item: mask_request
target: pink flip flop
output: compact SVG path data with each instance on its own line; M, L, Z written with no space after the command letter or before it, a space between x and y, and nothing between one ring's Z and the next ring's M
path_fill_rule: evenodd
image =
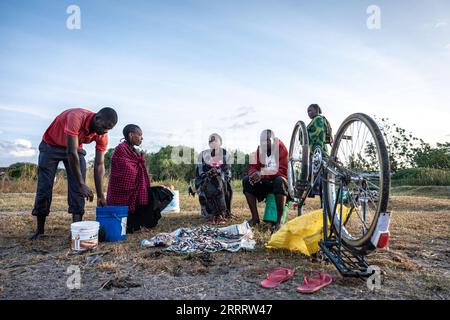
M318 273L320 274L315 273L314 275L310 275L310 273L305 271L304 276L304 283L301 285L297 287L296 291L300 293L312 293L316 292L322 288L332 283L332 278L329 274L322 272Z
M266 273L266 279L262 280L261 283L262 287L267 288L274 288L278 286L278 285L292 277L295 271L287 268L280 267Z

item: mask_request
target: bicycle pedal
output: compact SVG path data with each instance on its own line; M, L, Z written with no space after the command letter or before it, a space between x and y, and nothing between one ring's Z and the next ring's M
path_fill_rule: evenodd
M326 255L322 250L319 250L316 255L316 259L320 262L325 262L329 261L329 259Z

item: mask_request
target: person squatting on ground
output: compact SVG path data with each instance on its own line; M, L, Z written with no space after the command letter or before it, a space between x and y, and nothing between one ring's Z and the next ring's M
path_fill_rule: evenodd
M243 190L253 218L248 223L252 226L260 223L257 207L257 200L260 201L264 200L268 194L273 193L275 197L277 209L277 219L274 230L278 230L281 225L281 219L288 195L287 169L288 163L288 152L283 142L277 138L272 130L268 129L263 131L260 136L260 144L257 149L254 161L250 165L248 171L248 176L243 178Z
M171 201L173 196L169 190L161 187L150 188L150 179L148 174L144 157L145 153L140 151L136 148L142 144L143 138L143 134L141 128L134 124L127 124L123 130L123 140L114 150L111 159L111 164L107 196L107 204L110 206L128 206L127 232L132 233L142 227L151 228L157 225L158 221L161 217L159 209L161 205L158 200L167 204Z
M215 224L224 224L226 218L231 217L232 185L231 187L231 157L224 148L221 148L222 144L222 139L218 134L214 133L209 136L209 149L203 151L199 154L196 169L195 186L198 194L201 207L201 218Z
M31 214L37 217L37 228L35 233L31 236L30 240L38 239L45 231L45 220L50 211L52 196L52 191L56 173L59 164L62 160L66 170L68 185L68 211L73 217L73 222L81 221L84 213L85 199L93 201L94 195L92 191L86 184L86 163L85 158L86 152L83 148L83 144L87 144L96 141L96 150L94 164L94 177L97 196L97 204L104 207L106 203L102 188L102 184L105 171L104 162L104 156L108 143L108 131L114 128L118 120L117 114L114 109L106 107L96 113L80 108L68 109L57 116L44 133L42 141L39 146L38 175L37 188L34 207Z

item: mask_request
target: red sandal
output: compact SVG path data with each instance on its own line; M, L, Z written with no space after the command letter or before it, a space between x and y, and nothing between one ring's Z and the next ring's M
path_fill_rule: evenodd
M311 276L309 272L305 272L304 275L304 282L303 284L298 286L296 290L297 292L302 293L312 293L316 292L322 288L332 283L332 279L331 275L328 274L323 272L317 273L312 274Z
M294 274L294 270L293 270L286 268L280 267L266 273L266 279L262 280L261 283L262 287L267 288L274 288L278 286L278 285L292 277Z

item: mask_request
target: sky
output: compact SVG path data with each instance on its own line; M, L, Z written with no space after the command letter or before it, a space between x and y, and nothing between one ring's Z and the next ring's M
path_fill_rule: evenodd
M250 152L256 150L261 130L269 128L288 146L293 127L298 120L308 121L306 110L309 104L318 103L336 132L341 122L351 113L363 112L373 116L384 117L429 143L450 141L450 85L450 0L344 1L193 0L189 1L43 0L0 0L0 167L20 161L37 162L39 144L44 132L55 116L68 108L81 107L96 111L105 106L115 107L119 116L119 123L110 133L110 147L116 146L122 136L122 127L133 122L144 130L144 150L155 151L166 145L188 145L199 151L206 148L209 134L216 132L223 136L223 147ZM72 11L66 12L71 4L80 8L80 29L69 29L66 20L73 21ZM368 27L368 20L373 22L374 12L367 8L372 5L379 7L379 28ZM85 147L92 158L94 145Z

